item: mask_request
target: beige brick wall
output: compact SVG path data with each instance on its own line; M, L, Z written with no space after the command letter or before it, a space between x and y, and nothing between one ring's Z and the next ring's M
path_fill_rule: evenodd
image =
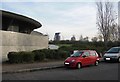
M2 57L2 61L4 61L8 60L7 55L9 52L14 51L18 51L16 52L21 51L30 51L38 49L41 49L48 48L48 36L38 35L40 36L36 35L31 35L20 33L8 31L1 31L0 29L0 33L2 37L0 37L0 38L2 41L2 45L0 45Z

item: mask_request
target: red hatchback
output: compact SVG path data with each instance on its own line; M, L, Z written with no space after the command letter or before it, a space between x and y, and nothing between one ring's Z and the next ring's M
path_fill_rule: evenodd
M78 51L77 51L70 56L72 57L68 57L64 62L65 67L69 67L78 68L78 69L82 67L83 66L94 64L96 67L98 65L99 61L99 57L96 51L92 50L80 50Z

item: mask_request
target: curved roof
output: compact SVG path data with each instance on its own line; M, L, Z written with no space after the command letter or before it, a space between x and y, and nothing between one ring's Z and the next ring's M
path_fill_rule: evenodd
M7 17L7 19L12 19L16 20L20 22L21 22L23 23L21 24L26 23L32 26L32 29L40 28L42 26L41 23L40 23L37 21L31 18L21 15L10 12L2 10L1 9L0 11L2 11L2 20L6 20L5 21L6 24L7 20L3 17ZM3 22L4 25L4 21ZM0 14L1 14L1 13L0 12ZM4 28L4 27L3 26L3 28ZM24 26L24 28L25 28L25 27Z

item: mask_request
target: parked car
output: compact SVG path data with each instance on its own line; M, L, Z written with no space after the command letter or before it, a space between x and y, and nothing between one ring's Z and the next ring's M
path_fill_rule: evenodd
M75 52L69 57L64 61L64 66L67 67L78 68L79 69L84 66L94 64L96 67L99 63L99 57L97 52L93 50L79 50Z
M106 51L103 57L104 59L104 61L115 61L113 60L120 62L120 47L114 47L110 48L107 52Z

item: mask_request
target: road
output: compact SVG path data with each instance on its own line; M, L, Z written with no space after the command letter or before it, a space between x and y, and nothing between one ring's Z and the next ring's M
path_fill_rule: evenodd
M8 74L3 74L2 77L3 80L118 80L118 63L107 63L103 62L102 64L102 62L98 65L100 66L90 66L84 67L80 69L73 69L61 68L46 70L31 72L18 73Z

